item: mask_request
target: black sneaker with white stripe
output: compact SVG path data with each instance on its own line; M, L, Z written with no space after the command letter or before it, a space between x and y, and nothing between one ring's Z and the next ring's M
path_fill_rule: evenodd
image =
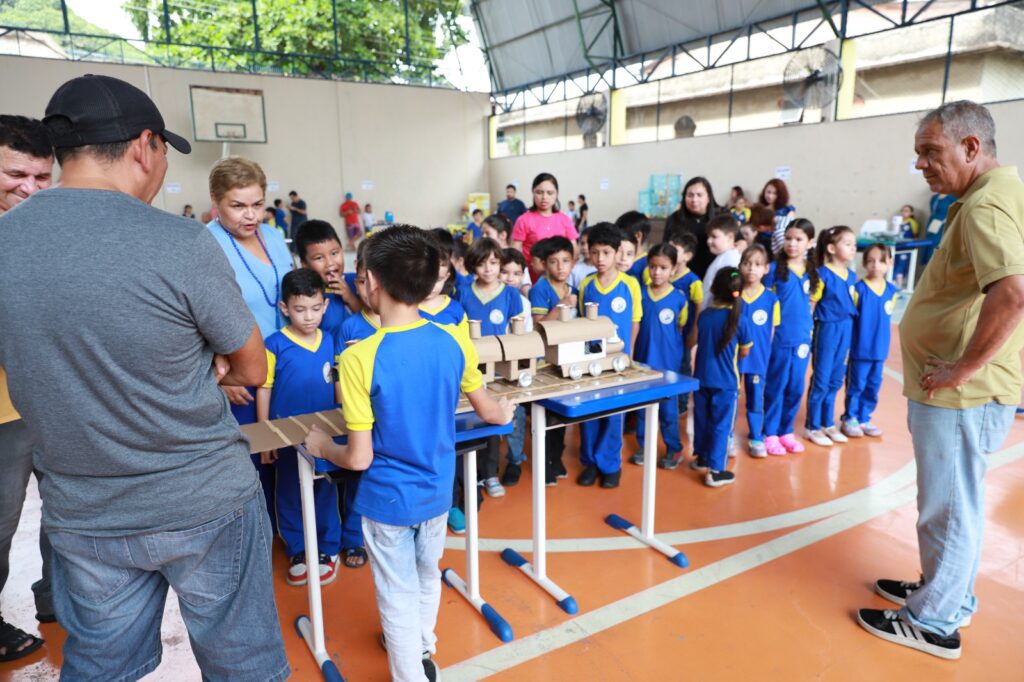
M887 579L880 579L875 582L875 590L877 594L890 601L901 606L905 606L907 597L913 592L921 588L924 582L923 578L913 582Z
M868 632L884 640L921 651L948 660L955 660L961 657L961 639L958 631L947 637L923 631L908 622L901 619L898 612L890 610L860 609L857 615L858 623Z

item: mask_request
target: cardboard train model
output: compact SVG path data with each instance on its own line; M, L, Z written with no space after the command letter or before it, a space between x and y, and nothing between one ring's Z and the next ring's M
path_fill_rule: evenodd
M624 351L624 342L618 338L615 325L608 318L599 316L597 303L586 304L584 318L571 319L572 309L567 306L558 305L558 319L538 322L534 331L525 333L525 320L521 317L512 318L510 322L511 333L500 336L480 337L480 321L469 320L470 336L478 352L481 371L485 384L500 378L524 388L530 387L537 372L537 362L540 357L562 377L577 381L587 374L595 378L607 371L622 373L631 366L630 358Z

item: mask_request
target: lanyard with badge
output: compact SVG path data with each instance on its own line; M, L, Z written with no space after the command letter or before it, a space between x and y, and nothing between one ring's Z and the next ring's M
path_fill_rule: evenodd
M266 245L260 235L258 227L255 235L274 272L275 296L272 301L262 282L253 271L242 253L236 240L218 218L217 223L228 237L234 248L239 259L251 277L258 285L265 301L275 311L275 328L281 328L280 312L278 303L280 299L280 280L278 271Z

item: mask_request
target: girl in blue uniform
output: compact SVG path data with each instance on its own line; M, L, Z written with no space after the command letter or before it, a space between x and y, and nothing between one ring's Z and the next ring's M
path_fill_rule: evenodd
M752 351L739 362L739 370L743 378L746 412L749 430L748 439L749 452L752 457L762 458L767 455L764 430L764 392L773 332L780 322L780 308L776 295L761 282L769 270L769 260L767 250L758 243L746 248L742 255L739 268L743 282L742 301L742 315L748 326L753 344Z
M799 217L786 228L783 248L777 255L764 281L766 287L771 288L779 300L781 324L775 329L768 365L765 392L765 447L768 455L779 455L804 452L804 446L793 434L797 413L804 396L813 325L812 303L820 297L820 282L816 268L808 266L807 254L815 235L815 226L808 220Z
M438 239L441 256L438 278L430 295L419 305L420 315L424 318L438 324L455 326L462 333L468 337L468 324L466 314L460 302L448 294L455 291L456 274L451 264L452 248Z
M863 253L863 263L867 277L856 284L858 315L854 323L846 389L846 409L843 419L843 433L850 437L872 436L877 437L882 435L882 431L870 421L878 401L878 392L881 385L884 361L888 356L891 337L891 318L898 289L885 278L892 261L889 247L881 243L874 243Z
M694 397L694 453L696 458L690 465L691 469L705 472L705 485L719 487L735 482L735 473L726 470L729 441L734 423L738 399L740 378L737 362L751 351L752 344L747 324L743 318L741 294L743 283L738 269L726 266L717 272L711 286L711 303L699 316L697 324L697 347L695 363L695 374L701 385Z
M814 330L812 354L813 373L807 403L807 437L815 444L826 447L836 443L846 443L847 438L835 424L835 398L843 383L851 341L853 321L857 314L855 285L857 276L850 266L856 255L856 240L853 231L848 226L836 226L822 232L818 239L816 250L819 277L822 285L821 298L814 311Z
M682 362L684 347L683 328L688 320L688 299L683 291L673 286L671 279L677 260L677 250L670 243L655 245L648 251L646 270L650 274L651 282L641 290L641 305L643 313L639 328L634 356L636 360L657 369L676 371ZM659 402L659 426L666 448L666 455L659 463L660 468L675 469L682 457L683 448L680 435L678 401L673 397ZM630 458L634 464L644 464L645 420L641 416L638 420L637 438L641 450Z

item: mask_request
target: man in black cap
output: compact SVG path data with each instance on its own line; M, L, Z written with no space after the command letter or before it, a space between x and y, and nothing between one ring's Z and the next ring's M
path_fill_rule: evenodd
M176 592L197 661L206 679L283 680L289 675L273 594L270 558L271 537L263 497L244 439L217 384L260 385L266 378L266 361L262 337L242 299L225 256L203 225L150 207L166 176L168 145L188 154L190 143L166 129L159 111L144 92L115 78L87 75L64 83L50 99L44 120L62 170L61 186L40 192L0 219L0 364L7 369L12 400L40 445L36 465L42 472L43 523L53 547L53 591L57 618L67 632L62 675L70 679L137 679L158 667L161 656L160 628L168 586Z

